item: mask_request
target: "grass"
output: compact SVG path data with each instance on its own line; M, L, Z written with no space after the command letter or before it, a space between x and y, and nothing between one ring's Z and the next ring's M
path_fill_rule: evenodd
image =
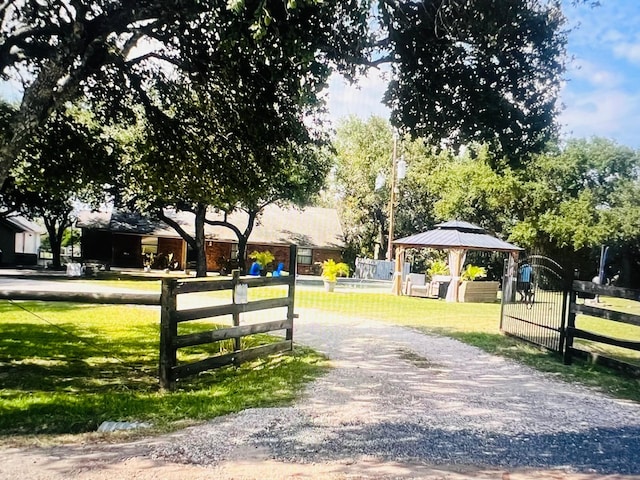
M159 392L157 376L159 326L157 309L116 306L91 306L74 304L25 302L19 304L30 312L8 302L0 302L0 438L13 435L50 434L71 434L95 430L100 423L107 420L152 422L159 430L169 430L185 421L198 421L248 408L278 405L292 401L299 393L303 384L324 372L328 366L323 357L306 348L297 348L293 354L273 357L244 364L238 368L231 367L205 373L181 382L175 392ZM207 352L201 349L192 349L182 360L197 359ZM263 335L247 337L248 346L271 340ZM215 328L212 323L197 322L190 330Z
M158 309L114 306L94 306L24 302L27 308L42 317L46 322L4 301L0 310L0 435L84 432L94 430L103 420L130 420L153 422L159 429L170 429L183 422L199 421L246 408L283 404L295 398L303 383L321 374L328 367L324 359L311 350L300 348L293 354L206 373L183 382L175 393L159 392L157 385ZM640 401L640 381L603 367L578 361L566 367L559 356L506 336L499 331L500 304L452 304L437 300L394 296L383 293L335 292L297 288L296 307L320 310L328 316L364 317L418 329L427 333L449 336L494 354L510 358L567 381L585 384L622 398ZM578 316L578 327L619 338L640 339L640 328ZM84 281L135 289L159 291L160 281L153 278L130 278L109 272L108 277ZM281 286L249 289L249 300L282 296L286 290ZM636 314L637 305L628 301L605 299L612 308ZM186 352L182 359L195 359L210 352L198 347ZM188 328L195 330L215 327L207 322L196 322ZM210 296L228 300L230 292L214 292ZM247 341L265 343L269 338L254 336Z

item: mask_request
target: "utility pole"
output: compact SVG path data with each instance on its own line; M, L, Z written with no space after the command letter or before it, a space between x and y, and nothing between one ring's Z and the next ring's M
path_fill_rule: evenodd
M387 261L393 261L392 252L393 254L393 247L392 243L394 234L394 207L395 203L397 156L397 148L398 134L395 130L393 136L393 142L392 165L391 172L390 191L389 214L389 229L388 240Z

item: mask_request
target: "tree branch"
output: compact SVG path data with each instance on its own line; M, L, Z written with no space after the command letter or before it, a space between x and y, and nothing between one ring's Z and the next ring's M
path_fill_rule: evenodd
M157 212L158 218L171 227L186 241L191 248L196 249L196 243L195 239L184 230L179 223L167 216L161 207Z

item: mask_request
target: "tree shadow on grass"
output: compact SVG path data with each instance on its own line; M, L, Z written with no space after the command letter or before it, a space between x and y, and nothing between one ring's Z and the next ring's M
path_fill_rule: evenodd
M100 393L115 387L148 388L157 382L155 376L157 368L157 340L152 342L150 338L157 339L157 326L136 327L147 331L140 335L132 335L129 339L120 341L116 344L97 329L78 329L67 323L57 327L49 324L39 325L12 322L0 324L0 375L4 389L29 392L38 391L83 391L93 393Z

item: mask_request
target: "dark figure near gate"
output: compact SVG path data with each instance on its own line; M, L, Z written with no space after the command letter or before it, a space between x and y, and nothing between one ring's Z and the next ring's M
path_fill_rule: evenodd
M532 287L533 277L533 272L531 266L526 260L519 269L518 273L517 290L521 297L520 300L526 304L529 309L532 306L534 299Z

